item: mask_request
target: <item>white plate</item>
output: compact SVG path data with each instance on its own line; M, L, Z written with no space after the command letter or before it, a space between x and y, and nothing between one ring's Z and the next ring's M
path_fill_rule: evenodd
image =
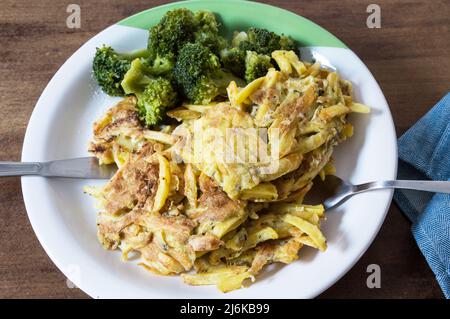
M381 226L391 202L392 192L388 190L367 193L356 196L337 209L327 213L327 219L323 224L323 231L328 241L328 250L322 253L308 247L301 250L299 260L287 266L271 266L248 288L222 294L214 286L194 287L183 284L181 278L156 276L133 264L121 262L120 253L103 250L96 237L96 212L93 200L82 192L82 186L101 183L85 180L49 179L38 177L22 177L22 187L25 204L33 229L46 252L62 272L81 289L94 298L304 298L315 297L334 283L350 269L368 248ZM107 43L120 50L129 50L144 47L148 36L145 30L129 26L141 26L146 23L155 23L167 9L182 6L194 9L205 8L222 14L222 19L235 27L243 20L247 26L250 11L267 12L267 15L283 15L286 26L278 24L273 31L284 32L302 40L300 31L298 36L289 32L297 22L307 34L303 42L309 46L302 48L302 57L312 56L325 64L336 67L343 78L350 80L355 85L355 99L371 106L373 112L369 115L356 114L351 116L351 121L355 126L355 135L337 148L334 156L338 175L355 183L395 178L397 159L396 136L391 115L383 94L371 73L356 55L333 36L308 20L274 7L250 2L213 0L205 2L186 2L152 9L108 28L90 40L68 59L45 88L32 114L27 130L23 147L22 161L41 161L89 155L86 150L91 134L92 123L118 100L102 94L91 77L91 61L96 47ZM253 17L254 26L266 27L264 16ZM317 45L307 37L316 32L318 41Z

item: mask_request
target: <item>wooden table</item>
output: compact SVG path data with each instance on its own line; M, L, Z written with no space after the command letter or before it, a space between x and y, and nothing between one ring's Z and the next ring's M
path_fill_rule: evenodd
M279 0L266 2L288 9L314 21L336 35L358 54L374 74L386 96L392 111L398 135L402 134L437 102L449 90L450 76L450 7L447 1L397 1L379 0L375 2L381 6L381 29L369 29L366 25L366 7L374 1L343 0L323 1L295 1ZM0 160L19 160L25 131L31 112L44 87L65 60L88 39L111 24L136 12L161 4L167 1L144 0L136 1L76 0L81 8L81 28L73 30L66 27L66 6L72 2L47 0L34 1L16 0L3 0L0 10L0 89ZM393 203L382 228L375 241L353 269L331 288L322 294L320 298L443 298L442 292L410 233L410 223ZM22 198L19 178L0 178L0 298L83 298L87 297L81 290L68 288L64 277L47 256L35 236L28 220ZM370 289L366 287L367 269L368 264L377 264L381 266L382 277L380 289Z

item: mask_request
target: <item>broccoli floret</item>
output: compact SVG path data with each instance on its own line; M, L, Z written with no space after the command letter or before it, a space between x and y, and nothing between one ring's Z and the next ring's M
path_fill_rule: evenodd
M169 74L172 69L173 69L175 62L175 55L172 53L168 54L164 55L166 56L157 56L153 59L147 59L143 61L148 68L149 68L149 72L154 75L164 75Z
M232 47L234 47L238 48L240 43L248 40L248 35L247 33L243 31L239 32L235 31L232 38L231 43Z
M221 51L221 61L225 68L229 69L236 75L240 77L245 79L247 83L248 83L259 77L264 76L267 72L269 68L274 67L271 63L271 56L263 54L259 54L254 51L245 51L235 47L236 48L228 48Z
M279 43L280 45L280 50L293 51L298 55L299 55L299 52L298 47L296 43L291 37L283 35L282 36L281 34Z
M267 55L259 54L253 51L247 51L245 61L245 79L248 83L260 77L265 76L269 68L272 68L273 66L271 63L271 57Z
M297 51L294 41L289 37L282 35L280 36L273 32L271 32L265 29L255 28L250 28L246 33L247 37L241 33L236 34L238 38L233 40L234 43L237 43L238 47L242 50L250 51L254 51L260 54L270 55L272 51L279 50L292 50Z
M169 11L164 15L158 24L150 28L149 32L148 49L150 52L150 59L151 63L158 60L162 60L164 65L170 65L174 63L178 51L185 43L194 41L194 32L196 29L196 22L193 13L187 9L181 8Z
M295 42L289 37L282 35L280 36L265 29L251 28L246 32L235 32L231 43L231 47L220 50L220 59L225 68L229 69L236 75L243 78L248 82L258 77L265 75L268 69L272 66L270 57L272 52L276 50L292 50L298 53Z
M168 11L162 18L158 24L149 29L149 37L148 48L150 55L147 64L152 68L154 74L167 74L174 66L179 51L186 43L193 42L198 42L207 47L213 52L218 54L220 50L227 46L227 41L219 35L219 25L214 14L207 11L199 11L195 13L187 9L181 8Z
M151 126L159 124L163 121L167 110L178 104L178 97L177 93L169 79L161 77L158 77L151 80L138 100L138 108L141 120L148 126Z
M221 50L227 46L227 40L219 35L219 24L214 13L207 11L197 11L195 14L196 30L194 33L194 41L208 47L213 53L218 54Z
M246 51L242 50L237 47L233 47L231 48L225 48L220 51L220 59L224 67L232 72L239 77L243 78L245 74L245 63Z
M131 64L130 70L126 73L122 82L122 86L126 94L134 94L138 100L137 104L140 118L147 126L151 126L159 124L164 120L166 110L170 109L178 104L178 94L171 80L167 78L159 77L161 76L155 77L152 74L152 69L145 65L141 59L135 59Z
M129 71L125 75L121 84L125 94L135 94L139 99L139 94L143 92L150 81L153 77L151 73L151 68L148 67L142 59L136 59L132 61Z
M205 104L209 103L219 95L226 93L226 88L230 81L234 80L241 85L242 80L238 79L229 72L222 70L219 58L214 54L208 48L203 46L199 43L188 43L180 50L178 58L173 71L174 78L183 93L192 103L199 104Z
M98 84L106 94L113 96L123 96L124 92L120 84L126 72L129 70L132 60L139 57L148 57L148 50L142 50L129 53L119 53L109 46L104 46L97 49L93 61L93 74Z

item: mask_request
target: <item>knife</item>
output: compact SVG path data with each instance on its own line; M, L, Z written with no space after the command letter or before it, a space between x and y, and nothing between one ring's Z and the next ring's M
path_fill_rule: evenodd
M112 177L117 170L116 164L101 165L98 163L98 159L94 157L82 157L78 158L51 161L45 162L4 162L0 161L0 177L5 176L20 176L33 175L47 177L60 177L67 178L90 179L108 179Z

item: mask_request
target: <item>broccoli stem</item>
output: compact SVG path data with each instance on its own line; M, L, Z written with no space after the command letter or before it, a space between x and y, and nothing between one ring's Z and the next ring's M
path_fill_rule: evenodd
M151 73L151 68L147 67L142 61L141 59L137 58L132 61L130 68L125 75L121 84L125 94L135 94L139 99L139 95L145 90L145 88L150 82L152 78L149 76L152 72Z

